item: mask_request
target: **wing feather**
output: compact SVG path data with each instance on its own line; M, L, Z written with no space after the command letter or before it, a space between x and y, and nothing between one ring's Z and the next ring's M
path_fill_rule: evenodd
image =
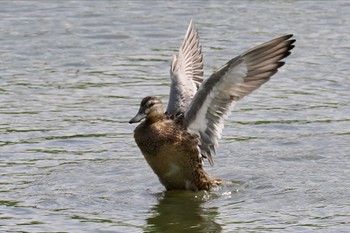
M200 44L198 34L192 21L191 20L183 42L179 50L178 55L173 56L170 72L171 79L171 83L169 101L166 111L168 115L174 115L185 112L197 90L203 80L203 58Z
M224 120L229 114L235 103L258 88L267 81L277 72L279 67L285 65L281 60L290 55L290 50L293 50L295 40L291 39L292 35L287 35L262 44L251 49L231 60L212 74L207 80L205 80L194 97L189 107L185 113L184 124L188 132L195 134L200 136L200 145L201 155L205 158L213 165L213 157L224 126Z

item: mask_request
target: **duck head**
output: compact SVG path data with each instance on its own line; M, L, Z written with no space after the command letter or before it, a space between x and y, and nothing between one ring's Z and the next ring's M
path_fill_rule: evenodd
M164 116L164 110L163 105L160 99L156 97L152 96L146 96L141 102L140 107L138 112L129 122L130 124L139 122L144 118L151 123L155 122L159 120L162 120Z

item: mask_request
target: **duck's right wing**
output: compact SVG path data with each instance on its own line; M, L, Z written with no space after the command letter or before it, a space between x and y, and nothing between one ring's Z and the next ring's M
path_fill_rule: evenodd
M203 80L203 58L199 42L198 33L191 19L191 21L179 51L178 55L174 55L172 60L170 72L171 79L171 83L169 100L166 112L169 115L175 115L179 113L184 113L188 107L199 86Z
M201 155L209 160L210 164L213 165L213 156L224 126L224 120L228 115L234 104L234 103L258 88L264 83L268 81L272 75L276 73L279 67L285 65L281 60L289 55L292 48L293 50L295 40L291 39L292 35L287 35L262 44L251 49L237 57L232 59L216 71L206 80L203 83L194 97L188 109L185 113L185 119L184 123L187 131L200 136L200 145Z

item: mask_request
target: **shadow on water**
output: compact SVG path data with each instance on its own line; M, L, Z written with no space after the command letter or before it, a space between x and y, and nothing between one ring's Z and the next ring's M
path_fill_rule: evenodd
M169 233L174 232L192 232L190 233L199 232L221 232L222 228L221 225L215 222L218 212L218 207L205 207L204 205L207 201L209 197L209 194L205 192L200 192L196 193L187 191L165 191L159 199L159 203L154 206L151 210L154 214L149 218L147 220L147 224L144 229L144 233L165 232Z

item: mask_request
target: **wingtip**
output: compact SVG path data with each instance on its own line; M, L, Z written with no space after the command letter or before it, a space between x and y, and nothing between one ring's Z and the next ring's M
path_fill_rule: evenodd
M189 23L188 30L188 31L192 30L196 32L197 32L197 29L193 18L191 18Z
M190 20L189 29L190 29L196 32L197 31L195 25L194 21L193 20L193 19Z
M293 34L289 34L285 36L285 40L288 40L290 44L291 45L295 43L296 41L296 39L295 38L291 38L295 36Z

